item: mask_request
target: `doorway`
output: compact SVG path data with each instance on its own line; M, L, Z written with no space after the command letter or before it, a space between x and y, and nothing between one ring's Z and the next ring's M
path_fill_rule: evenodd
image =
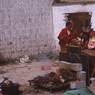
M90 28L91 30L91 14L88 12L78 12L76 13L68 13L67 16L67 20L71 20L73 23L73 31L78 35L82 32L88 32L89 30Z

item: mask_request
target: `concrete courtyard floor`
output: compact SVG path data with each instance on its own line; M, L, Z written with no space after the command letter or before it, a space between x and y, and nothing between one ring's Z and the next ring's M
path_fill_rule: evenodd
M54 60L43 60L39 61L32 61L28 63L21 63L19 62L15 64L10 64L2 66L0 66L0 80L1 82L3 77L7 77L14 82L16 82L20 84L21 86L21 88L19 88L25 92L21 95L63 95L63 93L59 92L54 93L50 93L45 91L41 91L38 93L33 91L31 87L29 87L28 79L29 80L30 80L37 76L40 76L38 75L43 76L45 74L55 70L55 69L52 65L54 62Z

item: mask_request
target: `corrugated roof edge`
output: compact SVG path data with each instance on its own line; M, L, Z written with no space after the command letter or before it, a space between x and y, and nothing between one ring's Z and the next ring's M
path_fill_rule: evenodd
M55 2L55 1L51 4L55 6L56 6L69 5L73 5L71 4L75 5L78 4L76 5L81 4L85 5L88 4L95 4L95 1L87 1L75 2L70 2L66 1L62 2Z

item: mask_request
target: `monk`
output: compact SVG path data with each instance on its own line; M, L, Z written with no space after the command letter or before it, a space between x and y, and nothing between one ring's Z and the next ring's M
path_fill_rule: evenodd
M66 27L62 29L58 36L60 48L61 48L61 51L63 51L65 46L70 43L72 42L72 41L75 37L75 35L72 31L73 26L72 22L68 21L66 24Z

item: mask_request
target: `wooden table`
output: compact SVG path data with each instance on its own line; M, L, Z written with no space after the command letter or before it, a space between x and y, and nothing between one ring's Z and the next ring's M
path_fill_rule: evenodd
M82 54L83 53L91 57L94 57L95 59L95 50L84 49L86 50L82 50Z

